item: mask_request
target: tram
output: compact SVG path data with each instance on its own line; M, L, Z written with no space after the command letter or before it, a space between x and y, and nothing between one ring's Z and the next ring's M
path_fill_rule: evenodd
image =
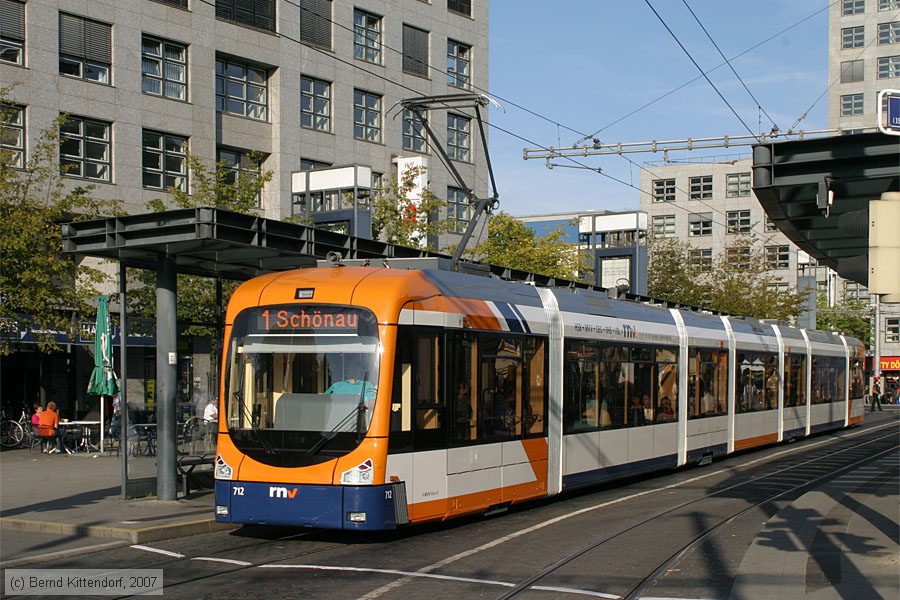
M591 289L543 287L445 270L336 266L269 274L243 283L230 300L226 320L216 476L216 519L220 522L293 525L350 530L377 530L483 512L617 478L694 463L749 448L786 441L859 423L863 414L863 345L855 338L744 318L715 315L621 299Z

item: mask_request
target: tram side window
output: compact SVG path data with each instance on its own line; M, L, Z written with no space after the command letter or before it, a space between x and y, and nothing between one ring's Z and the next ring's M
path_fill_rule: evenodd
M689 350L688 373L688 418L693 419L724 415L727 414L727 376L728 368L727 351L693 348Z
M522 402L524 385L523 352L524 341L521 337L512 335L500 336L483 334L480 340L481 353L480 364L480 389L478 411L478 440L499 441L520 436L522 432Z
M843 400L845 396L845 386L846 370L845 359L840 357L814 356L812 374L813 404L825 404Z
M546 425L545 416L547 395L546 380L547 376L546 345L543 338L528 338L526 342L526 353L527 385L524 409L524 433L525 437L542 435L545 431Z
M790 407L805 406L806 402L806 367L807 359L805 355L794 353L788 353L784 355L785 371L783 386L784 386L784 407Z
M749 352L740 352L737 356L737 362L738 380L736 392L736 412L739 414L757 411L777 409L777 355L773 353Z
M442 332L408 328L400 328L398 332L391 411L391 422L390 451L396 452L442 448L446 448L446 413L440 375L442 366L440 362L442 337Z
M601 389L601 372L602 364L599 358L599 348L595 343L574 340L566 344L565 373L565 380L564 384L566 389L564 405L566 432L571 432L595 430L599 424ZM611 424L608 407L604 406L604 427Z
M478 334L467 332L450 332L447 339L447 364L448 368L447 381L453 394L451 406L453 427L452 438L454 442L464 442L476 440L477 435L477 393L478 388L477 369L473 368L478 359Z
M850 360L850 371L851 375L850 382L850 398L855 399L861 399L864 394L863 382L864 378L863 367L863 362L861 358L855 357Z
M843 358L833 358L835 366L836 380L834 401L838 402L846 400L846 392L847 388L846 384L847 380L847 371L846 360Z
M655 413L655 418L657 423L676 421L678 406L678 390L677 375L678 371L677 360L677 353L671 349L656 349L657 369L657 403Z

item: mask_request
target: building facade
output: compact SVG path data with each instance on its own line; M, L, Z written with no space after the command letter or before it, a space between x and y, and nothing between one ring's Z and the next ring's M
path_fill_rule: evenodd
M565 240L588 257L592 272L583 274L582 278L600 287L613 288L624 286L632 293L647 295L647 253L646 240L648 232L648 214L640 211L583 211L585 212L557 213L518 217L541 238L555 231L562 231Z
M829 10L828 53L828 80L833 83L828 90L828 127L853 131L877 126L877 94L884 88L900 88L900 0L841 0L830 4Z
M260 195L256 212L266 218L283 219L298 213L292 190L292 172L350 165L362 166L370 178L359 185L370 194L398 173L398 165L413 159L427 167L424 184L450 204L444 217L454 221L453 232L437 242L442 246L458 241L470 215L466 197L438 159L420 124L397 105L409 97L481 92L488 89L488 0L107 0L0 0L0 87L7 88L13 116L0 141L22 167L44 131L61 116L59 158L66 186L94 185L94 197L121 200L127 213L147 212L149 200L171 201L170 188L191 192L198 185L189 167L189 154L211 168L225 169L228 179L270 171L274 174ZM430 110L427 119L463 178L479 197L487 194L488 168L471 110ZM36 390L34 381L47 381L32 356L5 358L5 364L29 372L21 386L2 395L25 401L72 398L80 380L64 367L77 359L65 356L40 359L52 363L57 383ZM207 386L207 374L199 371L185 368L188 384ZM69 343L73 356L86 348ZM143 355L129 364L149 364ZM22 343L23 354L36 355ZM127 374L146 378L148 373Z

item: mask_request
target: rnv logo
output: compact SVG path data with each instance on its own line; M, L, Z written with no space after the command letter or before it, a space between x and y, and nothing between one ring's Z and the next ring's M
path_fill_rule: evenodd
M294 488L289 490L285 487L276 487L270 486L269 491L269 498L281 498L285 499L289 498L291 499L295 498L298 492L298 488Z

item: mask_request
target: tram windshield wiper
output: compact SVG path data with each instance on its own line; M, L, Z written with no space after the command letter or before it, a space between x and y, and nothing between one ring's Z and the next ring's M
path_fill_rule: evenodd
M365 405L365 396L368 373L366 370L363 380L358 404L339 422L310 448L305 454L312 455L316 454L339 433L345 427L356 420L357 443L360 442L365 432L365 415L367 408Z

